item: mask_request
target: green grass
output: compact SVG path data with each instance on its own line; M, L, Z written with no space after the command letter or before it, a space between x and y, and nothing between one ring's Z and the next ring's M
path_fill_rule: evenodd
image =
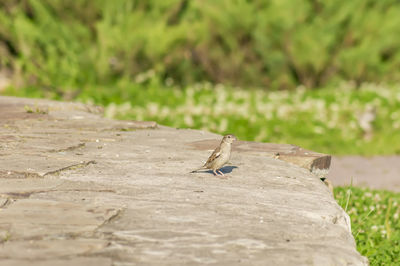
M400 193L396 193L383 190L373 190L365 188L347 187L338 187L334 189L336 199L349 215L352 223L352 231L356 241L358 251L369 259L371 265L400 265L400 222L399 218L400 214Z

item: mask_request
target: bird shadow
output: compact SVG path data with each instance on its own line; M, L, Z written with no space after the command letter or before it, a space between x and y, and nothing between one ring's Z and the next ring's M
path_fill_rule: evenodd
M219 169L223 174L227 174L232 172L233 170L234 169L239 167L236 166L225 166ZM212 170L209 170L205 171L205 172L213 174L213 171Z

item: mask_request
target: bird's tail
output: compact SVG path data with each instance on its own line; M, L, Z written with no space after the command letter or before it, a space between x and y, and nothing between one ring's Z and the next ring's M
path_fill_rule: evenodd
M203 166L190 172L191 173L195 173L199 171L200 170L206 169L205 166Z

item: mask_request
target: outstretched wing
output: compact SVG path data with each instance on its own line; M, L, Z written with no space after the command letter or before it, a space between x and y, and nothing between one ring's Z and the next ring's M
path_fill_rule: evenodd
M221 155L221 151L219 145L213 152L210 156L206 162L203 167L209 167L215 160L216 159Z

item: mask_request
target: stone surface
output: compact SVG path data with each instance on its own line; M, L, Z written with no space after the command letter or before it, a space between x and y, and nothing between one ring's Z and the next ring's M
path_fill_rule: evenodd
M48 266L73 266L77 265L92 266L111 266L115 265L118 266L118 264L113 264L111 259L107 258L95 258L79 257L68 259L69 258L61 259L44 259L34 263L33 265ZM2 266L17 266L32 265L32 261L31 259L22 260L8 259L4 259L6 260L1 260Z
M152 122L116 121L100 118L101 109L80 104L0 97L0 265L200 265L367 265L368 261L356 251L348 217L335 201L327 188L316 175L329 168L329 156L302 150L296 146L242 142L236 143L230 163L222 169L230 178L222 179L215 177L208 171L188 173L203 163L222 136L195 130L182 130L159 126Z

